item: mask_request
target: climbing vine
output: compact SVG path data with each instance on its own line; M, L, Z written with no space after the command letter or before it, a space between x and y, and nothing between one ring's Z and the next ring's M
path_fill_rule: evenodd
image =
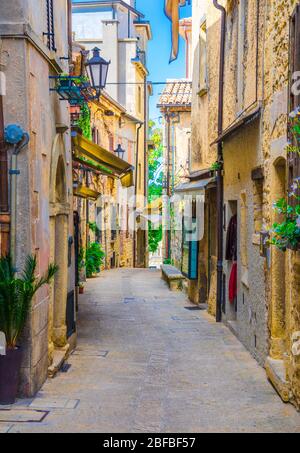
M81 107L81 112L79 120L77 121L77 125L82 131L84 137L90 140L91 140L92 136L91 129L91 113L87 103L83 103Z
M288 193L287 199L283 198L276 201L273 206L275 212L282 216L282 222L277 222L272 225L271 234L270 244L285 252L288 248L296 250L299 249L300 241L300 177L294 179ZM292 141L287 145L287 154L296 154L300 158L300 112L298 111L290 116L290 128L292 136Z

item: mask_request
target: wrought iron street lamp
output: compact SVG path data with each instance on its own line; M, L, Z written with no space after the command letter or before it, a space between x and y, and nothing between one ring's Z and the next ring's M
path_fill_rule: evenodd
M96 92L96 97L99 98L101 91L105 88L107 79L109 65L110 65L111 61L107 61L100 56L100 49L96 47L92 50L93 56L86 63L86 69L90 80L91 86Z
M115 151L115 152L119 158L123 159L124 157L125 151L121 146L120 144L119 144L116 150Z

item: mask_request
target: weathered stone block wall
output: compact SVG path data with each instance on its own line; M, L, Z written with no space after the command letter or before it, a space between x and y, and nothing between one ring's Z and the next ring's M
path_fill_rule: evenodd
M266 179L265 184L264 222L266 226L271 226L274 220L273 202L287 190L287 171L285 179L285 188L280 188L281 181L278 177L278 170L282 164L286 167L287 119L289 64L289 23L291 14L298 3L296 0L275 0L271 2L265 2L267 16L265 38L265 81L264 85L265 101L263 137L263 149ZM281 252L271 251L273 257L271 270L266 269L267 300L269 307L269 322L271 342L271 350L270 355L284 360L292 398L299 407L300 403L300 367L299 356L294 345L298 340L297 334L300 330L299 301L299 283L300 279L299 266L299 253L288 251L285 257L280 256ZM279 281L278 266L279 259L281 261L286 277L282 279L283 271ZM284 295L282 285L284 283L286 291Z
M51 250L50 201L51 191L55 191L51 177L53 161L53 145L57 135L56 124L69 125L68 106L59 101L57 95L49 92L49 75L53 73L45 56L50 57L48 50L43 43L43 39L34 19L42 7L42 2L32 4L28 2L20 2L12 6L6 2L1 2L0 32L2 36L2 51L7 52L9 56L4 71L7 83L7 95L4 99L5 124L18 123L30 136L29 145L18 156L18 165L21 170L18 182L17 225L17 266L21 269L28 254L36 254L38 259L38 273L43 274L52 258ZM21 378L21 395L31 396L39 389L47 377L48 365L48 329L52 318L50 301L51 289L44 288L37 295L33 302L31 315L23 339L24 353ZM63 22L66 18L65 2L60 2L56 11L61 22L61 33L58 42L62 43L58 50L64 55L67 48L67 36L63 34L66 27L62 27ZM24 23L34 31L32 38L35 42L35 47L25 37L21 40L19 23ZM70 136L68 132L63 139L64 156L65 162L71 162ZM67 189L71 193L72 183L71 166L64 167ZM73 287L72 266L69 270L69 290ZM69 236L73 235L72 217L71 215L68 230ZM67 264L63 272L68 276ZM18 39L11 39L16 32ZM63 68L67 72L67 65Z

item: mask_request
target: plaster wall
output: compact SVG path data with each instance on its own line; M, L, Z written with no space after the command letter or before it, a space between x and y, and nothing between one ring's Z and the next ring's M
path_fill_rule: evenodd
M57 95L49 92L49 75L53 73L49 65L51 57L43 43L42 28L45 24L36 18L44 16L41 2L22 2L18 5L1 2L1 13L0 26L2 37L2 51L7 52L9 57L4 70L7 82L7 94L4 98L4 106L5 124L18 123L30 136L29 146L19 154L18 165L21 171L18 181L17 222L17 268L22 269L27 254L36 254L38 261L37 272L41 274L45 272L51 259L50 220L50 179L53 143L57 134L56 124L69 125L68 105L59 101ZM41 387L47 376L49 362L48 351L48 333L51 289L45 287L37 295L33 302L31 315L24 336L24 354L22 369L20 395L31 396ZM67 23L65 2L59 1L55 14L57 30L61 30L62 36L57 31L57 43L59 55L66 55L67 49ZM13 34L18 32L18 22L28 22L36 38L35 47L25 38L14 39L6 36L6 30ZM72 189L70 137L68 132L62 139L64 143L66 165L65 169L68 191L70 198ZM73 288L72 267L70 267L69 289ZM73 234L72 222L69 223L67 236ZM67 266L64 271L67 276Z
M255 214L254 184L251 178L251 170L261 165L260 144L260 123L257 121L247 127L246 140L244 130L226 142L224 148L224 186L226 213L225 219L226 231L224 235L224 244L226 248L226 238L229 221L235 210L236 205L238 221L238 276L236 310L234 303L229 302L229 281L233 262L224 261L224 272L226 276L226 312L224 316L224 321L228 321L240 339L262 365L264 365L268 352L267 306L265 300L265 259L260 256L260 242L256 240L254 215Z

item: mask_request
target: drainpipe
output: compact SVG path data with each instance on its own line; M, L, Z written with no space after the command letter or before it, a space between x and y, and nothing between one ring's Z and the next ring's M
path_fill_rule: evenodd
M146 207L148 203L148 124L149 126L148 119L148 106L147 101L148 97L147 94L147 76L145 76L144 81L144 148L144 195ZM145 229L144 234L145 246L144 263L144 267L147 267L147 252L148 248L147 243L147 233L148 229Z
M170 221L169 216L170 218L170 196L171 192L170 181L171 174L170 173L170 162L171 140L171 121L170 114L169 110L168 110L165 116L167 123L167 185L168 207L168 220ZM166 259L169 260L171 256L171 252L170 248L171 244L171 232L169 228L167 228L165 233L166 237Z
M69 55L69 64L73 63L72 62L72 49L73 41L72 22L72 0L68 0L67 4L68 12L67 10L68 18L68 37Z
M139 151L140 135L140 131L143 125L142 121L137 128L136 151L136 161L135 182L135 206L137 201L138 185L138 181L139 161ZM136 267L137 261L136 253L137 251L137 241L136 220L136 212L135 210L134 223L134 268Z
M223 216L224 194L223 164L217 173L217 221L218 251L217 274L217 294L216 321L221 323L222 319L223 282ZM219 78L219 91L218 114L218 136L222 135L223 129L224 84L224 69L225 47L226 17L226 9L218 3L218 0L213 0L214 5L221 13L221 26L220 49ZM223 163L223 145L222 141L218 141L218 162Z
M10 253L12 261L13 266L16 267L16 248L17 226L17 177L20 173L20 170L18 170L18 166L17 159L19 154L24 147L28 145L30 139L28 133L24 133L22 140L17 144L15 145L14 150L12 154L11 161L11 168L10 172L11 178L11 192L10 196L11 202L11 220L10 243Z
M4 125L3 102L3 98L0 94L0 160L1 164L0 185L0 192L1 190L0 199L0 212L7 214L9 210L8 201L8 179L7 177L8 173L7 152L5 144L4 131Z

